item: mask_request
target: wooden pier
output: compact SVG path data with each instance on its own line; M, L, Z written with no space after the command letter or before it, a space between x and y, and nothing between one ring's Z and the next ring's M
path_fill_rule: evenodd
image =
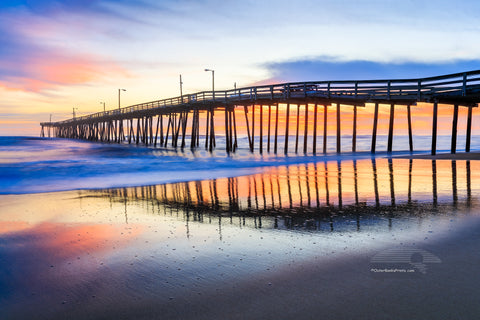
M393 152L395 109L406 108L410 151L414 151L413 138L411 107L420 102L433 104L431 143L431 154L437 154L438 104L447 104L453 107L451 142L451 154L457 151L457 128L459 107L468 108L465 151L470 152L472 125L472 111L480 102L480 70L466 72L419 79L367 80L357 81L326 81L300 82L258 86L222 91L208 91L134 105L57 122L41 122L41 135L93 141L151 145L155 147L192 148L204 148L212 152L217 146L217 137L222 136L226 142L221 144L229 154L239 148L237 117L239 108L243 108L248 139L248 147L251 152L265 153L264 139L268 136L266 152L278 153L281 148L279 138L283 138L283 153L299 152L299 136L303 135L303 154L310 149L317 154L317 129L323 112L323 153L327 152L328 107L336 107L336 152L357 152L357 108L372 104L374 109L370 152L376 153L379 112L379 104L386 104L390 106L387 152ZM352 142L349 148L342 147L342 114L351 110L353 114ZM294 150L290 146L292 134L290 130L291 122L295 122ZM313 129L309 130L309 115L313 111ZM220 126L214 115L223 115ZM296 114L291 114L291 105L296 105ZM279 123L279 114L286 119L284 123ZM285 111L279 107L280 103L286 105ZM298 129L304 127L303 133ZM258 131L259 138L254 137Z

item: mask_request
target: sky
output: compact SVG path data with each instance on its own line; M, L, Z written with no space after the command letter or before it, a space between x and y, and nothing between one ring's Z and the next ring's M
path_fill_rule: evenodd
M339 80L424 77L480 69L480 1L372 0L304 0L300 2L286 1L170 0L1 0L0 8L0 135L39 135L39 122L71 118L73 107L81 115L102 111L104 101L107 109L118 108L118 89L122 87L121 104L125 106L179 95L179 74L183 79L183 93L191 93L210 89L211 75L205 68L215 69L215 89L227 89L261 83L315 80Z

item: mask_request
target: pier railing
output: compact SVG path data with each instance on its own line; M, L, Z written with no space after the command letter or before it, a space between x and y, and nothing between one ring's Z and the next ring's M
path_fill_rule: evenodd
M392 101L398 102L426 101L424 102L453 100L472 104L477 102L480 95L480 70L471 71L434 77L409 79L374 80L332 81L318 81L300 82L255 86L228 90L206 91L165 99L148 102L112 110L101 112L57 122L49 122L41 123L42 126L54 126L68 124L74 122L85 122L101 118L119 117L156 109L183 107L195 109L207 105L213 106L230 105L244 105L258 101L278 101L304 100L339 99L356 103Z

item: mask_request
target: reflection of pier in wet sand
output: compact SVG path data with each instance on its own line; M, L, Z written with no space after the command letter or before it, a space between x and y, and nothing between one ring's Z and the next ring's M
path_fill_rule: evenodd
M427 214L449 213L459 210L466 211L478 200L472 196L472 187L480 184L475 183L480 177L474 174L480 163L467 161L449 161L393 159L374 159L326 162L303 164L268 169L265 173L238 177L186 182L98 191L103 193L108 193L113 201L132 201L145 200L152 209L152 213L183 213L185 219L202 222L206 218L218 217L220 223L222 218L230 218L230 223L236 217L241 225L251 225L258 227L289 228L304 227L311 229L325 229L320 224L326 219L330 230L334 230L334 223L341 223L346 220L355 221L359 229L361 220L373 216L382 216L388 219L391 227L393 217L423 215Z

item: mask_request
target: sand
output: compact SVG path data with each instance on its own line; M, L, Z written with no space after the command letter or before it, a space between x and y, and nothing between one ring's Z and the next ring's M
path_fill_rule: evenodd
M120 196L122 190L78 191L37 194L0 196L0 317L7 319L475 319L480 312L480 280L478 276L480 229L478 189L467 189L459 181L456 200L449 193L452 183L451 170L439 170L436 182L436 203L432 204L431 193L420 193L432 179L419 175L414 201L407 206L408 190L400 187L404 183L398 175L393 183L388 177L379 180L381 205L364 203L361 212L338 207L333 200L330 214L318 213L309 216L305 213L306 199L305 188L291 194L293 206L288 215L282 210L272 214L253 210L219 214L170 200L168 204L160 203L148 195L152 189L126 190L127 197ZM408 254L408 262L373 263L374 258L393 250ZM355 197L347 166L342 166L344 200ZM369 171L361 172L362 164L358 164L363 189L368 189ZM371 271L383 269L414 270L414 273ZM226 190L218 199L221 204L230 201ZM394 164L403 171L407 163L395 159ZM331 181L331 198L337 187L335 175ZM470 185L476 186L480 178L472 174ZM424 274L413 263L422 263L427 267ZM179 196L178 189L168 186L173 195ZM388 196L393 192L396 196L394 205ZM263 201L261 193L251 203ZM439 259L435 262L427 261L430 255ZM421 251L420 258L409 253ZM292 186L304 180L289 181ZM255 183L263 186L262 179Z

